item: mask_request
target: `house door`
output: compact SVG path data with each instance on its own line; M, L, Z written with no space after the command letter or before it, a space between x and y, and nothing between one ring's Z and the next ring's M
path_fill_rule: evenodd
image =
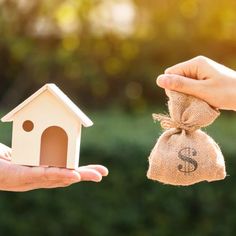
M66 167L67 156L68 138L66 133L62 128L55 126L51 126L44 131L41 137L40 161L40 165L48 166L61 167Z

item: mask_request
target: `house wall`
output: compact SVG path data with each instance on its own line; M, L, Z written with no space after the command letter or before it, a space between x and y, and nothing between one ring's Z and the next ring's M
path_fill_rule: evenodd
M70 111L55 98L52 94L47 91L45 91L22 109L16 113L14 119L13 123L12 154L12 162L18 164L34 166L38 166L40 162L40 153L41 135L45 129L51 126L58 126L64 129L68 136L67 166L67 168L71 168L73 169L77 168L79 159L80 140L81 134L81 124L71 111ZM28 132L24 131L22 126L25 120L30 120L34 123L34 127L32 131Z

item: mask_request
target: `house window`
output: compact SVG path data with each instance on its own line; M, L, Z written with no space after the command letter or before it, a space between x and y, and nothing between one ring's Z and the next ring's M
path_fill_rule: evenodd
M29 132L33 130L34 126L33 122L29 120L25 120L27 121L24 121L22 126L24 130L24 131Z

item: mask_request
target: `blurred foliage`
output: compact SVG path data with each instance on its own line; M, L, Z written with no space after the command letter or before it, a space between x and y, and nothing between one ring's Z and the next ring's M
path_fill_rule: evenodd
M168 66L200 54L205 55L234 68L236 67L236 16L235 12L236 6L235 0L215 1L185 0L93 0L35 0L31 1L23 0L0 0L0 74L1 82L0 93L2 105L13 106L47 82L55 82L74 99L90 107L102 108L113 106L117 106L132 110L143 110L151 104L157 104L163 101L163 94L155 85L155 78Z
M164 93L155 84L155 78L169 66L197 55L202 54L233 68L236 68L236 0L211 0L207 1L193 0L33 0L0 0L0 107L13 107L47 82L54 82L82 108L86 107L93 111L91 117L95 124L94 128L88 129L83 133L81 152L81 164L100 163L109 167L110 175L100 184L82 183L64 189L40 190L24 193L0 192L0 235L16 236L21 235L48 235L52 236L77 235L89 236L126 235L138 236L207 235L233 235L236 230L235 222L236 193L233 186L236 176L235 142L236 126L235 119L227 113L222 116L207 130L222 147L225 156L229 176L223 181L211 183L202 183L186 188L178 188L155 183L146 179L147 157L160 133L159 126L152 123L149 110L155 106L155 110L165 103ZM0 123L1 142L10 144L11 125ZM113 110L108 112L105 108Z
M201 183L188 187L176 187L160 184L146 179L146 173L148 166L147 157L161 131L158 124L151 122L150 112L141 116L125 115L117 111L91 114L91 118L96 121L96 125L92 128L84 130L81 151L81 164L96 163L102 163L109 167L110 173L100 184L90 183L81 183L64 189L40 190L24 193L15 193L1 192L0 197L0 235L18 236L25 235L61 236L68 235L105 236L111 235L118 236L122 235L143 236L170 236L174 235L219 236L223 235L228 236L234 235L236 228L235 224L236 210L236 192L234 187L236 179L235 168L236 164L234 138L236 131L236 120L231 116L225 115L221 117L207 130L221 146L226 160L228 176L225 180L209 183Z

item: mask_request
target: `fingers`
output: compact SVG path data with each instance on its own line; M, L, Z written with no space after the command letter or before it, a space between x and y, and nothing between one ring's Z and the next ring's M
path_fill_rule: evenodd
M85 167L96 170L97 171L103 176L107 176L109 172L107 168L101 165L91 165L93 164L89 165L85 166Z
M91 168L84 166L85 167L80 167L79 166L78 171L81 177L81 181L87 181L100 182L102 179L102 174L97 170L93 168Z
M184 62L179 63L173 66L166 69L164 73L167 74L175 74L180 75L194 79L202 80L205 79L205 74L202 74L201 71L204 71L204 67L208 64L209 64L210 59L206 57L202 56L198 56Z
M165 74L159 76L156 81L158 86L168 90L172 90L188 94L198 97L201 97L202 91L204 87L204 82L206 81L200 81L188 78L187 78L183 76L172 74Z
M89 165L80 167L76 170L72 170L60 168L56 168L52 167L49 168L35 167L39 169L38 171L39 173L35 175L37 176L38 174L38 177L43 176L44 179L48 181L49 180L55 181L57 180L66 182L70 182L90 181L99 182L101 181L103 176L107 176L108 174L108 169L105 167L101 165Z
M42 168L43 170L43 177L47 180L63 180L63 179L67 180L77 181L77 182L81 180L81 178L78 172L74 170L64 169L65 168L48 167L50 168L46 167L48 168Z
M50 188L65 187L75 183L77 183L81 181L88 181L99 182L102 180L102 176L106 176L108 174L108 170L104 166L98 165L90 165L86 166L80 167L76 170L71 170L67 169L50 167L48 168L36 167L32 167L35 176L37 180L33 182L27 184L26 188L30 189L43 188Z

